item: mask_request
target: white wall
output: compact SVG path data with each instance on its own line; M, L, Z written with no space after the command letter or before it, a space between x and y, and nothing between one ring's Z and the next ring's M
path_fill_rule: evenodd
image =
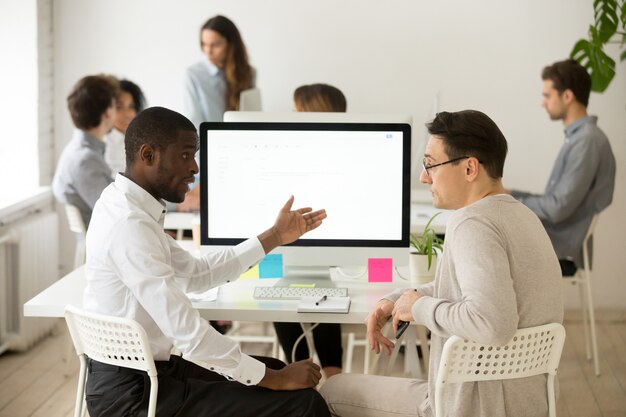
M160 105L182 111L182 77L184 69L201 57L198 42L198 29L207 18L219 13L228 16L238 25L258 73L258 85L262 90L265 111L290 111L292 90L303 83L328 82L340 88L348 98L349 111L372 113L411 113L415 119L416 138L423 137L422 122L428 117L434 95L440 94L440 109L453 111L470 108L486 111L498 124L509 141L510 151L505 172L505 186L541 192L563 139L562 125L550 121L541 106L541 70L545 65L566 57L575 41L584 36L593 14L592 0L535 0L427 1L319 0L312 2L297 0L252 1L248 0L185 1L57 0L54 4L57 154L71 136L71 123L65 107L65 98L75 80L90 73L106 72L136 81L144 90L150 105ZM619 168L614 203L600 219L597 236L596 300L600 307L625 308L626 242L626 206L624 166L626 159L626 65L619 66L617 77L606 94L591 96L590 112L600 116L599 123L611 140ZM572 289L566 287L567 304L572 306Z

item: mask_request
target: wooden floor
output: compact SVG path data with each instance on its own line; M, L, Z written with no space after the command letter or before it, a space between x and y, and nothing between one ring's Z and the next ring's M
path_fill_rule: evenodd
M558 403L558 415L562 417L626 417L626 323L601 323L598 327L598 341L600 353L601 377L595 377L592 364L586 360L581 323L566 323L567 337L559 368L560 396ZM0 356L0 417L68 417L72 415L77 380L76 376L78 363L75 358L71 363L71 377L64 377L65 363L61 360L65 346L65 331L60 331L41 342L26 353L6 353ZM362 349L355 353L353 371L362 370ZM257 354L263 352L253 351L244 346L244 350Z

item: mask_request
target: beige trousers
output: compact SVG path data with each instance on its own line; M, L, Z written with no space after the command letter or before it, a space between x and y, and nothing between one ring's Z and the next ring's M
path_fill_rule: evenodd
M331 378L321 387L320 392L326 401L333 416L346 417L426 417L431 415L428 402L426 402L428 386L427 381L417 379L358 374L340 374Z

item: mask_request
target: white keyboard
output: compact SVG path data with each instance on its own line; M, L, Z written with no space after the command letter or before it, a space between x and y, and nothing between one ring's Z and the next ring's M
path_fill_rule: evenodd
M272 287L255 287L253 298L260 299L270 299L295 300L300 299L303 297L321 297L325 296L332 297L348 297L348 288L326 287L296 287L274 286Z

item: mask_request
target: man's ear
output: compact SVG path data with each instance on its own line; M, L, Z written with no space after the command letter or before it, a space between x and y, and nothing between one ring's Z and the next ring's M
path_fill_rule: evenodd
M572 90L571 89L567 89L565 90L564 90L561 96L562 96L562 100L563 100L565 104L569 104L577 100Z
M471 157L466 160L465 161L465 175L466 179L470 182L474 180L475 180L478 175L479 166L479 162L477 158L473 157Z
M154 148L148 144L144 144L140 147L139 154L140 158L146 165L151 166L156 162L156 153Z

